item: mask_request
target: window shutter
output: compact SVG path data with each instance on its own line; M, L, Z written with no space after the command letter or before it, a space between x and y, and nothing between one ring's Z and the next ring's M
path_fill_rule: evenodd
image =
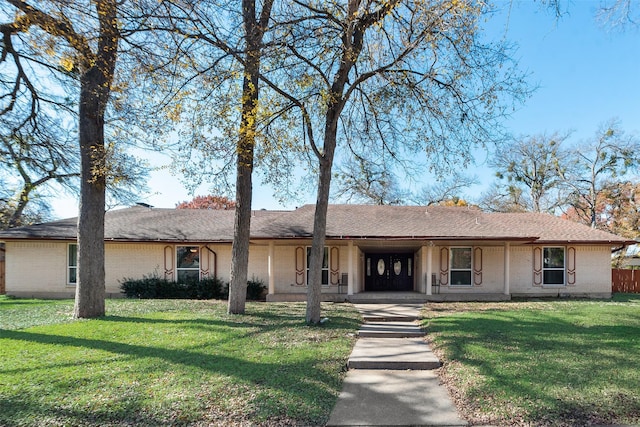
M340 281L339 272L339 247L331 247L330 252L330 285L338 285Z
M535 247L533 250L533 286L542 286L543 280L543 273L542 268L543 264L542 255L542 247Z
M571 286L575 286L576 282L576 251L575 247L568 247L567 250L566 271L566 275L567 285Z
M449 252L448 248L444 247L440 249L440 285L445 286L449 285Z
M210 254L206 247L200 247L200 276L202 279L209 278L210 270Z
M164 251L164 275L166 280L174 280L174 250L173 246L165 246Z
M482 285L482 248L476 246L473 251L473 271L474 277L473 282L476 287Z
M295 281L296 285L305 285L305 249L302 247L297 247L295 251Z

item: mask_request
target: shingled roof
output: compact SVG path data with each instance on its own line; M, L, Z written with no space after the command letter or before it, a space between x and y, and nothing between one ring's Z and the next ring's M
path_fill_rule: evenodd
M432 206L428 207L411 206L329 205L327 217L327 238L405 239L410 240L499 240L532 241L543 243L592 243L618 245L629 244L633 241L577 223L546 214L532 213L488 213L472 208ZM164 209L140 207L139 206L107 212L105 218L105 239L115 241L210 242L230 242L233 238L234 212L217 210ZM312 237L315 205L306 205L293 211L254 211L251 226L251 237L255 239L279 239ZM0 232L0 240L31 239L75 240L77 218L72 218L58 221L13 229Z

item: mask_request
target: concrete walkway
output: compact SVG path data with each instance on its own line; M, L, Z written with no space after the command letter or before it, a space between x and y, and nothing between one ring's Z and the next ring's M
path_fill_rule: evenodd
M362 313L365 322L359 332L359 336L348 362L349 369L341 393L329 419L327 426L467 426L466 422L461 419L446 390L433 370L440 366L440 362L430 349L417 322L422 304L356 304L357 309Z

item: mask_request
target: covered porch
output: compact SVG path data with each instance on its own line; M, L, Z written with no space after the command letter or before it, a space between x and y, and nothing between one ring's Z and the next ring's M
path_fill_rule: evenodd
M377 302L474 301L502 301L511 299L510 281L511 241L465 241L402 239L344 239L327 241L329 257L328 273L332 279L328 286L323 286L322 297L325 301ZM277 251L275 242L270 242L268 252L268 301L306 301L306 291L298 287L295 292L282 292L282 288L277 286L275 270L279 264L275 257ZM466 258L466 270L460 272L451 270L453 252L461 249ZM452 278L463 274L467 282L452 284ZM339 252L340 263L334 262Z

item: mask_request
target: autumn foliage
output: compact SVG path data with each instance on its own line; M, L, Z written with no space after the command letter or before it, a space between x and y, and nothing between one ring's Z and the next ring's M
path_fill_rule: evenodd
M190 201L184 201L176 205L176 209L199 209L222 210L230 210L235 209L236 205L235 201L231 200L226 197L222 196L206 195L208 196L196 196Z
M595 212L596 223L595 227L618 235L633 239L640 237L640 184L628 182L614 182L607 185L599 192L596 199ZM592 209L584 199L578 199L572 205L562 216L567 219L591 225Z

